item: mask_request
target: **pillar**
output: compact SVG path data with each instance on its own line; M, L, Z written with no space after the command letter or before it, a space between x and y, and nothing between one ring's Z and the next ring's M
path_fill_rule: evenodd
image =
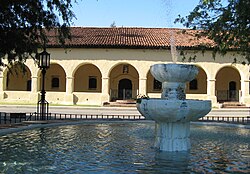
M32 93L37 93L38 91L38 77L37 76L35 77L30 78L32 79L31 85L32 83L31 90Z
M242 103L249 105L250 103L249 89L250 85L249 87L250 80L242 80L241 83L241 89L240 93L239 97L240 95L240 100L238 100Z
M30 102L33 103L37 103L39 99L40 93L40 91L38 89L38 77L36 76L32 76L31 79L31 87Z
M146 92L147 86L147 78L140 78L139 81L139 95L145 95L148 93Z
M207 93L208 99L212 101L212 106L216 106L217 102L217 100L215 86L216 79L208 79L207 82Z
M65 96L64 103L67 104L73 105L74 103L74 97L73 93L74 85L74 77L66 77L66 92Z
M110 98L109 91L109 77L103 77L102 80L102 88L101 101L103 105L105 102L109 102Z

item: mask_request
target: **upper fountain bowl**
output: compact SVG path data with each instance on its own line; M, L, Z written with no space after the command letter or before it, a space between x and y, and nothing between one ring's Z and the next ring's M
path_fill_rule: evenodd
M198 73L198 69L197 66L193 65L185 64L176 64L173 63L169 64L155 64L150 67L151 74L159 81L162 82L179 82L184 83L190 81L194 79Z

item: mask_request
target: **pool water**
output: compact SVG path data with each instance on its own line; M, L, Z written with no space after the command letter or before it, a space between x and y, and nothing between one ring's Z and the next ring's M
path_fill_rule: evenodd
M45 128L34 129L10 134L4 136L0 136L0 173L19 174L23 173L28 174L40 173L59 174L102 173L203 173L250 173L250 129L246 129L230 127L191 125L191 148L190 152L158 152L153 148L154 138L154 123L150 122L117 122L115 123L88 123L77 125L73 125Z

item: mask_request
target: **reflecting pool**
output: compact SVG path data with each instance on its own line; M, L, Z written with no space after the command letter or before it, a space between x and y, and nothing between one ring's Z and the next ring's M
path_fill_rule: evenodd
M73 125L45 128L34 129L10 134L4 136L0 136L0 173L8 173L12 174L17 173L33 174L33 173L68 174L91 173L192 173L248 173L250 170L250 129L246 129L231 127L208 126L192 124L191 129L191 148L190 152L178 152L176 153L158 152L153 148L154 138L154 122L122 122L104 123L88 123L77 125Z

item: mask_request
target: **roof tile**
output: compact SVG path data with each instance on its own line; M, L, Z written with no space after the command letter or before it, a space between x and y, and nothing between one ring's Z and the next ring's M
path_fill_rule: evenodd
M171 44L171 40L177 47L187 47L189 48L194 47L198 47L204 45L210 47L214 45L212 41L207 38L203 37L196 39L195 34L200 31L194 30L185 29L183 33L183 29L163 28L128 28L124 27L106 28L82 27L71 27L71 40L66 40L66 46L70 47L105 48L152 48L169 48ZM49 34L49 47L60 47L55 36L57 36L51 32Z

